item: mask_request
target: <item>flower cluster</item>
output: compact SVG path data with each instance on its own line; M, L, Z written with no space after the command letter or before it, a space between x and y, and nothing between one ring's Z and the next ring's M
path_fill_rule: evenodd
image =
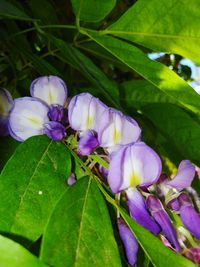
M99 147L103 150L109 164L108 171L99 165L99 172L107 178L107 183L114 194L124 195L131 218L155 235L159 236L165 245L191 259L196 263L200 263L200 247L198 243L200 236L200 215L197 211L194 201L197 193L190 187L195 174L195 168L188 159L181 161L176 175L172 178L162 174L162 165L161 160L157 153L141 140L141 129L135 120L114 109L107 106L89 93L84 93L74 96L69 103L68 110L66 110L67 90L65 83L59 78L54 76L41 77L33 81L30 88L31 97L24 97L13 100L7 90L1 88L0 95L1 104L0 114L1 136L9 133L14 138L20 141L24 141L31 136L45 134L50 138L56 141L66 138L68 124L72 130L78 133L79 140L76 150L79 155L86 156L94 151L98 152ZM126 224L121 218L116 218L120 236L124 246L128 262L131 266L135 266L137 261L138 244L136 239ZM181 224L174 224L166 211L180 217ZM68 184L71 185L76 181L73 173L69 178Z

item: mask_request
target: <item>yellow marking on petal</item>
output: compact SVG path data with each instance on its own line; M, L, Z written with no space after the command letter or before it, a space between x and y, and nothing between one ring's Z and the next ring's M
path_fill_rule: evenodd
M131 174L130 177L130 185L131 187L135 187L140 184L140 182L139 175L135 174Z
M6 116L7 114L6 110L6 106L2 103L0 103L0 115L2 116Z
M53 103L55 101L55 97L50 90L48 93L48 101L49 103Z
M93 124L93 118L90 116L88 116L87 119L87 127L88 129L92 128Z
M114 142L117 143L120 141L121 136L121 132L116 130L115 128L114 135Z
M33 124L37 126L40 126L41 124L41 122L38 118L34 117L29 117L28 120Z

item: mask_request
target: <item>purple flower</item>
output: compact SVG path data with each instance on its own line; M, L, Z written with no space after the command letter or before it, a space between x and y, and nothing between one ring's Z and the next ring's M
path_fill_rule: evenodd
M88 93L84 93L77 95L72 98L69 104L68 111L68 117L71 128L77 131L81 131L92 130L97 132L98 133L100 128L105 126L103 125L107 123L108 123L107 109L108 109L106 105L104 105L101 101L90 94Z
M29 97L19 98L14 101L14 105L9 118L9 128L11 136L19 141L23 141L32 136L46 134L50 138L56 141L63 139L66 135L66 130L64 126L56 121L66 121L65 117L66 115L63 106L66 100L67 96L67 89L65 83L59 78L55 76L44 76L38 78L32 82L30 92L33 97ZM55 121L50 121L50 119Z
M70 186L74 184L76 181L74 172L73 174L72 172L70 176L69 176L67 180L67 184Z
M117 222L119 233L124 246L127 259L129 264L133 267L135 267L136 266L138 249L138 243L131 231L122 219L118 219Z
M185 252L185 256L190 259L196 264L198 264L196 265L200 264L200 247L193 247L189 249Z
M14 138L19 141L23 141L32 136L40 135L44 134L44 124L45 124L49 122L48 113L48 106L44 103L35 98L29 97L22 97L24 98L19 98L14 100L14 104L11 113L10 111L9 123L9 127L10 135Z
M171 180L166 182L166 185L171 186L169 187L175 188L180 191L181 190L187 187L190 187L193 179L195 175L195 168L191 163L189 160L185 160L181 161L179 166L178 169L176 176Z
M181 219L185 227L198 239L200 239L200 214L198 214L190 200L188 195L185 193L181 193L178 198L178 199L180 206L180 211L179 209Z
M0 136L4 136L9 135L8 121L9 115L10 112L13 106L13 101L12 97L8 91L6 89L0 88Z
M82 155L89 155L99 144L96 136L94 132L90 130L84 131L81 135L78 145L78 152Z
M131 188L127 190L126 189L126 194L128 201L128 205L130 214L133 219L138 223L147 229L151 232L156 235L160 233L160 229L161 230L159 226L154 220L147 209L145 202L143 197L136 188Z
M151 195L149 196L148 196L146 201L147 205L147 206L156 222L159 224L162 230L162 231L170 243L175 247L176 251L180 252L181 250L181 248L177 239L176 233L174 229L171 221L167 213L164 209L161 203L155 196Z
M64 126L61 123L57 122L51 121L45 124L44 125L44 133L51 139L55 141L59 141L63 139L66 135L66 130Z
M51 105L49 108L48 116L51 121L55 121L60 122L64 124L66 124L68 121L67 111L63 106L57 105Z
M109 115L109 123L104 127L100 129L102 130L98 133L98 137L100 145L100 146L106 148L110 153L116 150L120 146L129 144L140 140L141 130L136 121L134 120L130 117L124 115L119 111L116 110L112 108L111 107L108 111Z
M99 165L99 168L98 168L101 175L106 178L108 177L108 169L105 168L101 165Z
M40 99L49 105L59 105L63 106L66 101L67 97L67 89L66 85L63 80L56 76L43 76L34 80L31 84L30 89L30 93L32 97L35 97Z
M142 142L138 142L133 144L128 145L121 148L117 151L112 153L109 167L108 182L111 189L114 193L118 193L129 188L134 187L138 185L142 186L146 186L146 187L151 185L157 181L161 173L162 164L160 159L156 152L144 143Z

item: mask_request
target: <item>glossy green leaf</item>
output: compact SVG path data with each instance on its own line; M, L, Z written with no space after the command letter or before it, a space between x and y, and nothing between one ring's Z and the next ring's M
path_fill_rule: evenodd
M105 16L109 14L114 7L116 3L116 0L71 0L74 12L76 15L77 19L84 21L91 22L97 22L103 19L104 19Z
M77 49L68 44L62 40L54 37L53 36L49 36L50 39L52 43L53 44L60 50L62 58L73 66L85 75L85 77L91 81L102 93L107 100L115 107L119 107L119 101L118 88L116 84L108 78L107 77L91 60Z
M60 267L67 266L74 267L72 266L80 267L91 266L100 267L104 266L115 267L121 266L120 258L114 237L108 211L104 200L95 181L88 177L84 177L76 182L63 196L58 203L50 219L43 237L41 255L41 259L45 262L53 266Z
M163 51L178 54L191 59L200 65L200 26L199 22L200 12L200 0L192 0L188 1L182 0L177 1L173 0L162 1L158 0L140 0L121 16L119 20L110 26L106 31L109 33L143 45L156 51Z
M0 178L0 193L1 197L0 206L0 231L23 236L23 237L33 241L37 240L42 233L51 212L63 192L67 189L66 180L71 171L71 159L66 147L62 143L53 141L44 136L37 136L30 139L18 146L14 154L7 163L2 172Z
M17 243L5 237L0 235L0 266L3 267L17 267L21 266L34 267L47 267L47 265L43 263L23 247Z
M17 20L34 20L28 16L22 9L20 9L14 5L9 2L5 0L1 0L0 3L0 18L14 19Z
M87 31L89 32L84 32L87 34L94 40L101 45L125 64L132 69L138 73L170 97L171 97L181 105L192 110L200 115L200 96L181 78L175 73L167 67L160 63L151 60L140 50L134 46L121 40L114 38L115 37L101 35L97 32Z
M130 216L126 214L126 212L120 208L120 212L122 216L134 234L138 241L141 246L149 258L153 265L153 266L158 267L170 266L171 267L195 267L195 264L190 261L179 254L164 246L162 242L155 236L141 226L137 224L134 220L130 218Z
M157 87L145 80L133 80L125 82L121 85L120 92L122 101L125 106L130 108L134 106L134 107L139 108L146 105L156 103L177 103L177 102L174 98L169 96L165 92L158 89Z
M183 158L192 160L194 162L200 164L200 149L199 151L200 143L200 124L196 121L188 114L184 110L174 105L170 104L166 104L162 103L164 104L159 104L149 105L141 109L144 113L155 125L160 131L167 139L170 144L174 146L182 156Z

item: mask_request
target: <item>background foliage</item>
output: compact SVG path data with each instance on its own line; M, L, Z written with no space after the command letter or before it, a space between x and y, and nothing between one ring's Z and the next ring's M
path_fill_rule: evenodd
M98 97L107 104L118 109L135 118L143 129L143 140L158 152L162 159L165 171L169 174L173 171L181 159L189 159L195 164L200 165L200 127L199 123L200 107L200 96L190 87L191 75L190 68L181 64L181 59L185 57L193 60L196 64L200 64L200 0L183 1L165 0L125 0L121 1L111 0L60 0L29 0L25 1L9 0L0 0L1 37L0 44L0 86L8 89L14 97L28 95L31 81L41 75L58 75L67 83L70 96L87 91ZM1 266L55 266L127 266L121 252L121 246L116 233L112 231L113 214L117 208L135 234L143 250L140 257L147 260L140 261L140 266L194 266L189 261L163 246L160 241L130 219L128 215L116 205L104 189L91 178L92 174L82 164L79 158L62 143L55 143L43 137L35 137L21 144L8 137L0 139L0 167L2 171L0 178L1 211L0 222L0 260ZM79 178L84 177L71 190L66 187L66 179L73 170ZM147 56L153 52L166 52L154 61ZM111 203L108 207L104 199ZM76 200L72 206L71 199ZM39 259L29 253L36 254ZM104 195L103 199L100 188ZM18 244L8 238L15 240ZM17 261L16 256L21 262Z

